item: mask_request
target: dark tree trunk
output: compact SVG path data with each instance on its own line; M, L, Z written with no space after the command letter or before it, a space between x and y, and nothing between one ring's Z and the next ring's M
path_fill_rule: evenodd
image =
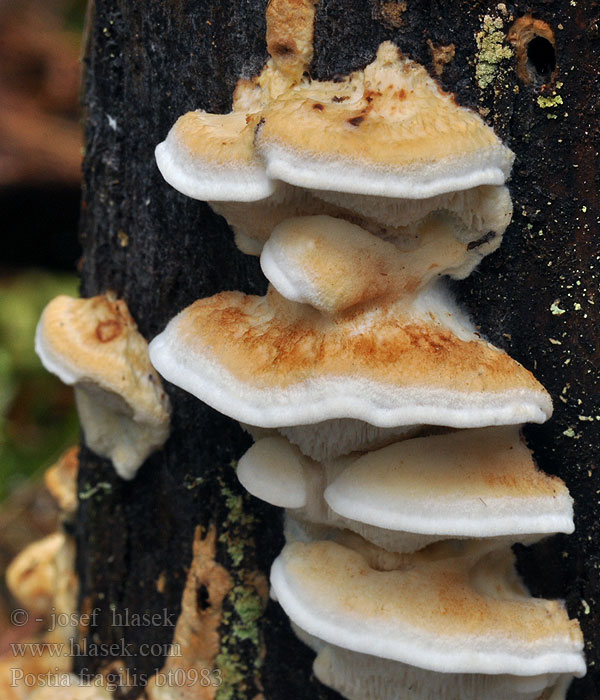
M552 539L519 554L522 571L535 594L566 598L570 614L579 616L587 642L588 676L572 685L571 700L597 700L600 695L598 671L600 636L600 519L596 516L600 490L598 376L598 349L600 240L597 175L600 7L596 1L540 0L505 5L471 1L321 0L317 13L313 77L342 75L372 60L378 43L388 38L429 69L464 104L478 109L517 154L511 185L516 214L501 247L457 290L486 335L534 372L555 398L555 418L526 432L543 470L563 477L576 501L576 534ZM180 195L160 178L152 152L177 117L190 109L227 112L237 77L256 75L265 60L265 0L97 0L91 12L85 86L86 140L81 236L84 251L82 291L86 297L112 288L125 299L143 334L150 339L186 304L224 289L260 292L266 286L256 260L237 252L225 222L203 204ZM119 481L109 463L83 450L79 488L89 496L80 505L77 527L82 610L101 610L87 638L100 643L126 642L132 683L161 666L163 658L141 654L140 643L170 643L172 626L115 626L113 612L178 612L196 526L217 526L218 560L228 569L237 588L260 600L253 584L282 547L280 513L242 494L231 465L250 443L237 425L171 385L167 387L173 403L173 432L165 448L147 461L133 482ZM277 604L270 603L260 621L230 594L222 624L224 683L217 698L249 700L263 691L267 700L300 700L336 697L310 678L311 654L293 637ZM508 56L506 36L514 20L530 11L554 32L556 70L551 80L553 40L546 38L527 48ZM113 659L88 655L77 659L78 670L94 672L107 667ZM142 690L134 686L127 697L135 698Z

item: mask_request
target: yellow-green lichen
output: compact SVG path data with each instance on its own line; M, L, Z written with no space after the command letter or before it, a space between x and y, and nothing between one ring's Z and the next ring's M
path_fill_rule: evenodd
M494 18L486 14L483 20L482 29L476 36L478 52L476 59L476 78L478 86L483 90L494 82L502 61L510 59L513 54L511 47L505 44L504 22L500 17Z
M245 680L246 668L244 663L242 662L239 654L230 654L224 649L216 658L215 662L216 666L221 672L221 683L218 688L216 695L216 700L233 700L241 695L246 686Z
M551 108L563 104L563 98L559 95L555 95L551 97L547 97L540 95L537 99L538 105L542 108Z
M244 557L245 541L244 534L252 529L251 527L255 521L255 517L245 512L243 495L236 494L228 487L222 483L220 487L225 498L225 504L228 510L228 514L223 531L219 537L219 542L225 545L229 556L234 567L240 566Z
M110 493L112 491L112 487L110 483L106 482L99 482L93 486L87 481L84 486L84 490L78 494L80 500L84 501L89 499L98 494L106 493Z
M264 603L255 588L247 586L236 586L232 591L233 604L237 619L233 622L231 627L233 636L238 639L243 640L250 640L255 646L259 646L259 632L257 624L264 610Z
M221 673L222 682L217 691L216 700L232 700L254 694L259 684L258 672L264 655L260 626L260 620L264 610L266 597L266 582L263 576L243 566L245 562L254 559L255 545L253 534L256 523L256 517L247 511L248 496L234 492L224 481L220 480L221 491L227 511L223 529L218 541L224 545L231 564L229 571L234 583L224 602L221 630L221 648L215 662ZM261 578L264 583L259 585Z
M537 103L540 108L545 109L551 109L564 104L564 101L561 95L557 92L563 85L564 83L558 82L551 96L538 95L537 99ZM554 113L549 113L545 116L550 119L556 119L558 116Z

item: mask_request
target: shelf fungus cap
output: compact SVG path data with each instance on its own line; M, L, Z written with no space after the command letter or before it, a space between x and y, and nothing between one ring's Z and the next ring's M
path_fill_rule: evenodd
M250 425L266 428L311 424L335 418L353 418L382 428L420 424L472 427L545 421L553 411L550 397L529 371L482 339L441 287L426 287L409 305L405 299L373 308L328 316L308 306L287 301L271 288L265 297L248 296L238 292L226 292L200 300L180 312L150 344L150 359L162 376L230 417Z
M165 180L181 193L195 199L225 201L251 201L263 199L273 192L274 184L267 176L262 162L256 156L253 144L255 130L260 118L260 114L248 114L244 112L233 112L224 115L207 113L201 110L185 113L179 118L169 132L166 139L156 147L155 156L158 167Z
M361 456L354 455L320 464L303 456L298 449L282 438L264 438L255 443L239 461L237 475L243 486L253 495L271 504L289 509L294 518L310 524L351 530L374 544L391 552L413 552L436 541L452 538L494 538L502 542L531 542L557 532L571 533L574 529L572 500L563 482L538 470L529 451L520 438L518 426L500 426L409 439Z
M324 495L328 505L336 514L373 526L389 530L458 537L526 536L573 532L573 501L564 483L558 478L543 473L536 466L530 452L520 437L518 426L503 426L461 431L411 439L388 446L360 457L344 470L327 488Z
M55 374L66 384L74 385L80 419L88 446L98 454L112 460L118 474L125 479L133 478L138 468L151 453L162 446L168 437L170 428L170 403L159 378L149 361L147 342L140 333L124 302L111 294L84 299L75 299L65 296L56 297L44 310L36 332L36 351L46 369Z
M301 508L306 504L307 496L306 479L303 468L303 461L309 463L309 459L303 458L283 437L267 437L255 443L239 460L236 474L239 480L249 493L270 503L281 507L292 508Z
M255 132L261 122L263 109L274 99L292 89L301 79L312 60L315 5L317 0L270 0L266 11L267 29L267 47L271 57L260 74L251 80L239 79L234 94L232 110L229 114L215 114L200 110L188 112L179 118L163 142L158 145L155 151L156 162L165 180L181 193L196 199L218 202L254 202L268 197L275 191L276 183L266 173L265 165L254 146Z
M263 249L261 256L261 265L263 272L278 292L288 300L308 304L323 312L336 313L360 304L412 295L434 278L461 268L471 255L470 247L455 238L453 224L440 216L431 215L426 221L415 227L404 250L343 219L320 215L289 218L276 227Z
M403 566L391 571L374 570L362 555L335 542L323 541L311 543L296 542L286 546L271 568L271 582L274 595L294 624L315 637L345 649L444 673L512 674L518 676L533 676L547 673L584 675L583 639L577 620L570 620L562 602L532 598L523 587L514 569L514 557L509 550L500 550L479 558L467 556L434 558L429 562L417 552L415 564L407 557Z
M502 185L509 176L514 156L477 114L456 104L452 95L443 92L422 66L404 57L390 41L379 46L376 60L362 72L348 77L338 86L341 92L346 81L361 85L363 93L348 101L319 100L318 83L313 83L271 103L264 111L264 120L257 133L256 145L267 165L267 174L273 178L312 190L324 190L416 199L483 185Z

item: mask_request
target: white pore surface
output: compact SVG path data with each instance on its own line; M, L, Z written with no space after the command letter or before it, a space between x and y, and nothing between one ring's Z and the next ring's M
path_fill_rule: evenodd
M325 190L411 199L421 199L449 192L468 189L482 185L503 185L509 176L514 156L506 147L499 145L466 157L434 162L424 162L416 166L399 168L387 168L358 160L340 157L322 157L296 151L277 141L266 141L259 133L257 142L258 150L266 163L266 172L269 177L311 190Z
M177 137L173 127L165 140L155 148L155 156L158 167L165 180L173 187L183 194L192 198L202 200L250 202L266 198L274 191L275 185L266 175L263 167L259 163L254 167L233 162L221 166L201 158L189 152Z
M265 387L240 381L220 363L218 354L201 345L201 327L196 332L197 351L182 341L190 331L180 325L185 317L185 311L170 321L165 330L150 343L149 352L152 364L164 378L202 400L220 412L244 423L267 428L311 424L335 418L353 418L384 428L417 424L442 425L459 428L479 427L530 422L543 423L552 413L552 401L546 392L527 389L511 389L495 392L462 391L460 386L450 390L430 385L404 386L374 381L358 374L339 376L317 376L283 387L271 386ZM414 303L414 318L429 322L434 318L440 326L448 328L463 340L480 340L467 318L459 311L439 285L424 291ZM366 315L364 323L370 322Z
M417 425L398 426L391 428L381 428L359 420L346 418L328 420L313 424L282 427L278 431L299 448L302 453L319 462L339 457L357 451L364 451L378 448L402 438L409 437L417 432L422 427Z
M92 385L76 384L75 389L76 403L79 417L87 446L97 454L111 460L118 475L125 480L133 479L137 472L148 456L163 445L169 435L169 425L153 425L136 421L132 415L131 409L121 397Z
M322 594L315 596L313 590L304 589L301 581L295 580L286 566L286 547L273 563L270 579L275 598L293 623L308 633L330 644L352 651L400 662L423 669L445 673L511 674L517 676L534 676L546 674L560 674L585 675L586 669L581 647L567 637L547 639L529 644L497 634L491 628L488 636L456 635L445 636L442 619L437 634L395 619L392 624L386 621L384 600L380 616L360 618L355 614L349 615L341 600L324 580ZM397 595L403 596L400 587Z
M493 186L446 193L429 198L417 199L408 199L367 195L313 189L312 194L319 199L359 214L369 219L377 221L387 227L402 227L417 223L433 212L445 211L454 215L468 236L466 242L474 240L491 230L501 235L510 222L512 213L512 203L507 186Z
M573 677L554 674L544 674L530 677L501 674L496 675L441 673L425 670L399 662L382 659L369 655L354 652L322 643L313 667L316 677L324 684L336 690L349 700L458 700L538 700L543 691L550 687L561 685L564 694ZM318 644L314 642L310 646L318 649Z

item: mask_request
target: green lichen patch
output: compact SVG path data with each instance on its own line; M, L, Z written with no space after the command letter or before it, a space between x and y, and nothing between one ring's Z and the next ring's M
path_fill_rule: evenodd
M232 590L233 606L237 619L233 621L232 628L232 633L237 639L246 640L250 640L255 646L259 646L258 622L264 610L264 603L255 588L248 586L237 586Z
M537 104L542 108L550 108L558 106L563 104L563 98L559 95L555 95L548 97L540 95L537 99Z
M235 493L226 485L222 484L221 489L225 499L225 503L228 513L221 535L219 537L219 542L225 546L228 554L234 567L238 567L243 562L246 545L255 546L252 541L246 543L247 533L251 532L255 521L255 517L244 509L244 496Z
M216 700L233 700L241 696L242 692L246 690L246 685L245 681L247 669L239 654L233 653L229 653L226 648L216 657L215 664L220 671L222 682L217 691Z
M562 88L563 84L562 82L557 82L554 90L551 95L539 95L537 98L537 104L542 109L551 109L556 108L564 104L563 98L558 91ZM550 112L546 114L548 119L556 119L558 115L556 113Z
M110 493L112 490L112 485L107 482L99 482L92 486L90 483L86 482L84 486L84 490L80 491L78 495L80 500L84 501L89 499L96 495L101 495Z
M221 673L222 682L217 691L216 700L235 700L256 695L259 687L259 673L264 653L260 623L266 602L266 580L252 568L256 558L256 546L254 538L254 531L257 525L257 518L249 511L249 495L237 492L223 479L219 479L226 510L226 514L219 539L229 561L228 570L233 581L233 585L224 602L221 629L221 648L215 662Z
M482 30L475 36L478 50L476 57L476 78L479 88L484 90L494 83L502 62L511 58L513 54L512 48L505 43L506 37L504 30L504 21L499 17L494 18L487 14L483 19Z

